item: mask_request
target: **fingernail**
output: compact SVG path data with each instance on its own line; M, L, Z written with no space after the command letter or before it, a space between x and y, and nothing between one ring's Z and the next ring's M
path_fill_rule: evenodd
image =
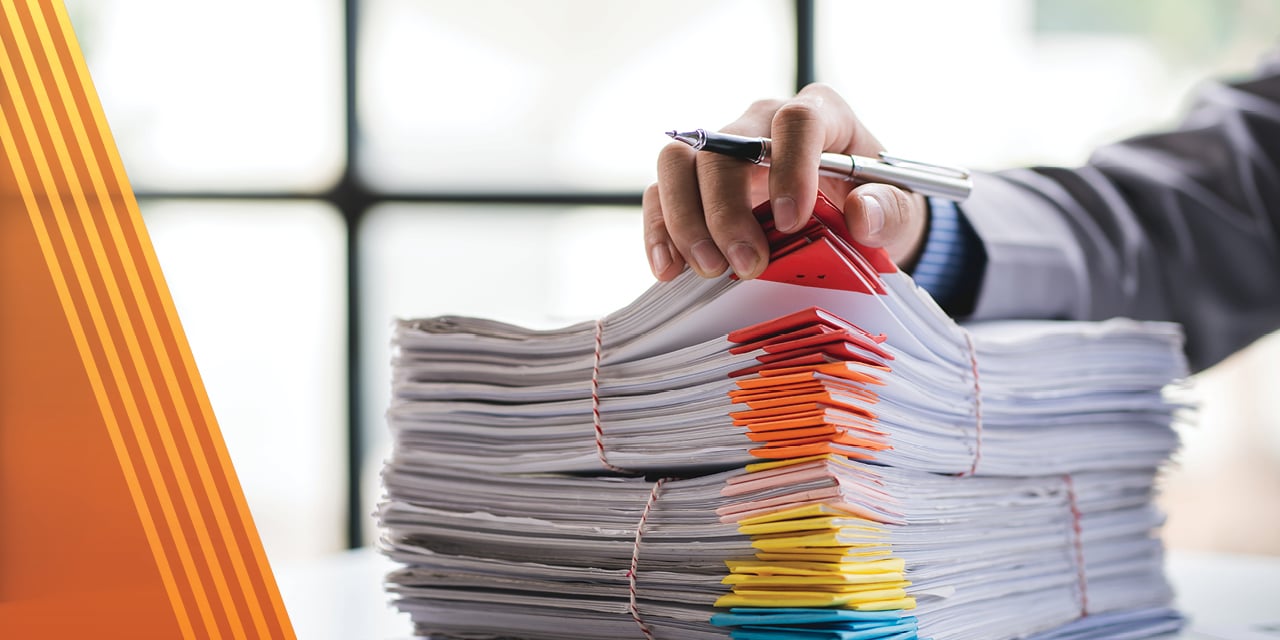
M877 235L883 228L885 220L885 213L879 201L872 197L868 196L860 196L863 204L864 212L867 221L868 235L873 236Z
M725 265L724 259L715 244L710 239L704 239L694 244L691 248L691 252L703 275L709 276L717 274L722 271Z
M748 278L753 276L759 261L759 256L755 248L748 243L744 242L739 242L734 244L729 248L728 257L735 273L740 277Z
M660 276L670 265L672 261L670 251L665 243L657 243L650 248L651 268L655 276Z
M795 202L791 197L783 196L774 200L772 206L772 212L775 224L778 230L784 233L794 231L794 227L798 224L799 219L797 207Z

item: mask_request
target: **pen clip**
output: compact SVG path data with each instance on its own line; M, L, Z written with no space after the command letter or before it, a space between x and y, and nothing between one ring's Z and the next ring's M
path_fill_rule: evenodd
M899 167L912 168L937 175L961 179L969 179L970 173L962 168L934 164L902 158L882 151L879 155L879 159L886 164Z

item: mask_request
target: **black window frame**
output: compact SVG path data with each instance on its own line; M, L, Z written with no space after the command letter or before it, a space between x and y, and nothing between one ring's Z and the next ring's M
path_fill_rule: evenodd
M345 437L346 493L345 539L348 548L358 548L366 543L363 534L371 505L364 504L361 482L369 425L362 425L362 386L365 380L361 370L361 253L359 227L364 218L374 206L390 203L420 203L550 205L640 205L642 192L600 192L578 191L547 192L419 191L387 191L373 188L359 178L358 76L358 46L360 0L343 0L344 166L339 177L329 188L312 192L288 191L216 191L148 190L135 193L140 201L173 200L233 200L316 201L326 203L338 211L345 225L346 324L345 357L347 368ZM815 0L794 0L795 90L815 81Z

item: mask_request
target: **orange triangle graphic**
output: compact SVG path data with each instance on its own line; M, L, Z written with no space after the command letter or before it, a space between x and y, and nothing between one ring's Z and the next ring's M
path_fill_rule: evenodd
M0 0L0 638L294 638L292 629L78 45L63 5L57 0Z

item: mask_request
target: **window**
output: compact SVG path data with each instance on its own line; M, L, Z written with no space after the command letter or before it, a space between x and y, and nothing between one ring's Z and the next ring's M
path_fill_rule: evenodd
M389 341L392 318L449 312L487 315L542 325L602 314L632 298L650 282L639 244L638 203L666 129L728 122L760 92L782 96L795 88L797 21L793 3L783 0L630 3L577 0L447 3L404 0L238 0L209 6L160 0L70 0L69 10L268 553L275 562L290 562L373 541L371 512L378 493L377 473L388 448L383 417L389 392Z
M237 0L203 4L145 0L68 0L71 15L269 554L284 563L370 541L378 471L388 448L384 426L392 318L448 313L477 314L543 327L598 316L627 302L650 283L640 244L639 201L667 129L724 125L756 98L785 96L816 78L836 85L889 148L905 156L977 167L1079 162L1097 144L1175 117L1193 83L1211 74L1244 71L1272 38L1280 3L1177 1L1119 3L1034 0L843 2L828 0L597 1ZM1205 548L1212 533L1179 533L1198 487L1249 452L1235 487L1254 486L1252 501L1277 499L1280 425L1266 393L1279 375L1274 337L1205 376L1205 422L1185 455L1185 473L1171 477L1172 539ZM1279 552L1274 542L1238 541L1238 550Z

